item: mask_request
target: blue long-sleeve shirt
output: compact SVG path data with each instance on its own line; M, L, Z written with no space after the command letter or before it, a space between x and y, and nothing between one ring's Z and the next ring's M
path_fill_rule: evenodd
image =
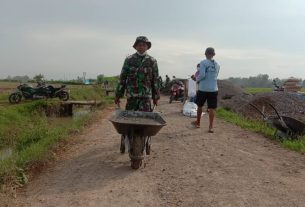
M216 61L214 60L204 59L206 60L204 60L200 62L199 75L196 79L197 82L199 82L199 89L200 91L209 92L214 92L218 91L217 79L220 68L220 67Z

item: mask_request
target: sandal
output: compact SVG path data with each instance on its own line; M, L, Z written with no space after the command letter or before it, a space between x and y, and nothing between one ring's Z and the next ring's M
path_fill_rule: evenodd
M210 133L214 133L214 132L213 128L211 128L207 131Z
M197 121L194 121L190 123L197 128L200 128L200 124L197 123Z

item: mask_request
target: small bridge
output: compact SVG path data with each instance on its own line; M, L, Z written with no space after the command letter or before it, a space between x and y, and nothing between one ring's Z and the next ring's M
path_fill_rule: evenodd
M79 106L83 106L88 105L86 106L96 107L101 105L102 103L102 101L99 101L93 100L91 101L62 101L60 104L62 109L61 111L61 115L64 116L72 116L73 114L73 105Z
M109 96L110 93L114 93L115 92L114 88L104 88L106 95L107 96Z

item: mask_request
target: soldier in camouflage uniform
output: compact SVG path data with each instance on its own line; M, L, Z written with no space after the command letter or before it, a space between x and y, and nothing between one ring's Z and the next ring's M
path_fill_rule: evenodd
M129 56L125 59L118 84L115 93L116 94L115 103L118 104L120 103L120 98L124 96L125 92L126 92L127 99L126 110L144 111L148 112L152 110L151 103L151 99L153 100L153 104L156 106L160 97L160 85L158 80L159 76L157 62L154 58L146 53L147 50L151 48L151 42L147 38L143 36L138 36L133 46L137 51L135 54Z
M143 36L138 36L133 46L137 52L130 56L125 59L117 87L115 93L116 96L115 101L116 105L120 103L120 99L126 94L127 98L126 110L144 111L148 112L152 111L151 100L152 100L154 105L157 105L160 97L160 92L159 75L157 63L156 59L146 53L147 50L151 48L151 42L147 38ZM145 143L146 154L150 155L150 137L145 137ZM121 145L120 149L121 153L125 153L125 139L126 135L122 135L121 140Z

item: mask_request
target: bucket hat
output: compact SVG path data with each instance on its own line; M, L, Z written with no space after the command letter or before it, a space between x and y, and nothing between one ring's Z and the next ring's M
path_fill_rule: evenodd
M147 37L143 36L138 36L136 39L135 43L133 44L133 48L137 49L136 48L136 46L139 42L143 42L147 44L149 50L151 47L151 43L148 39Z

